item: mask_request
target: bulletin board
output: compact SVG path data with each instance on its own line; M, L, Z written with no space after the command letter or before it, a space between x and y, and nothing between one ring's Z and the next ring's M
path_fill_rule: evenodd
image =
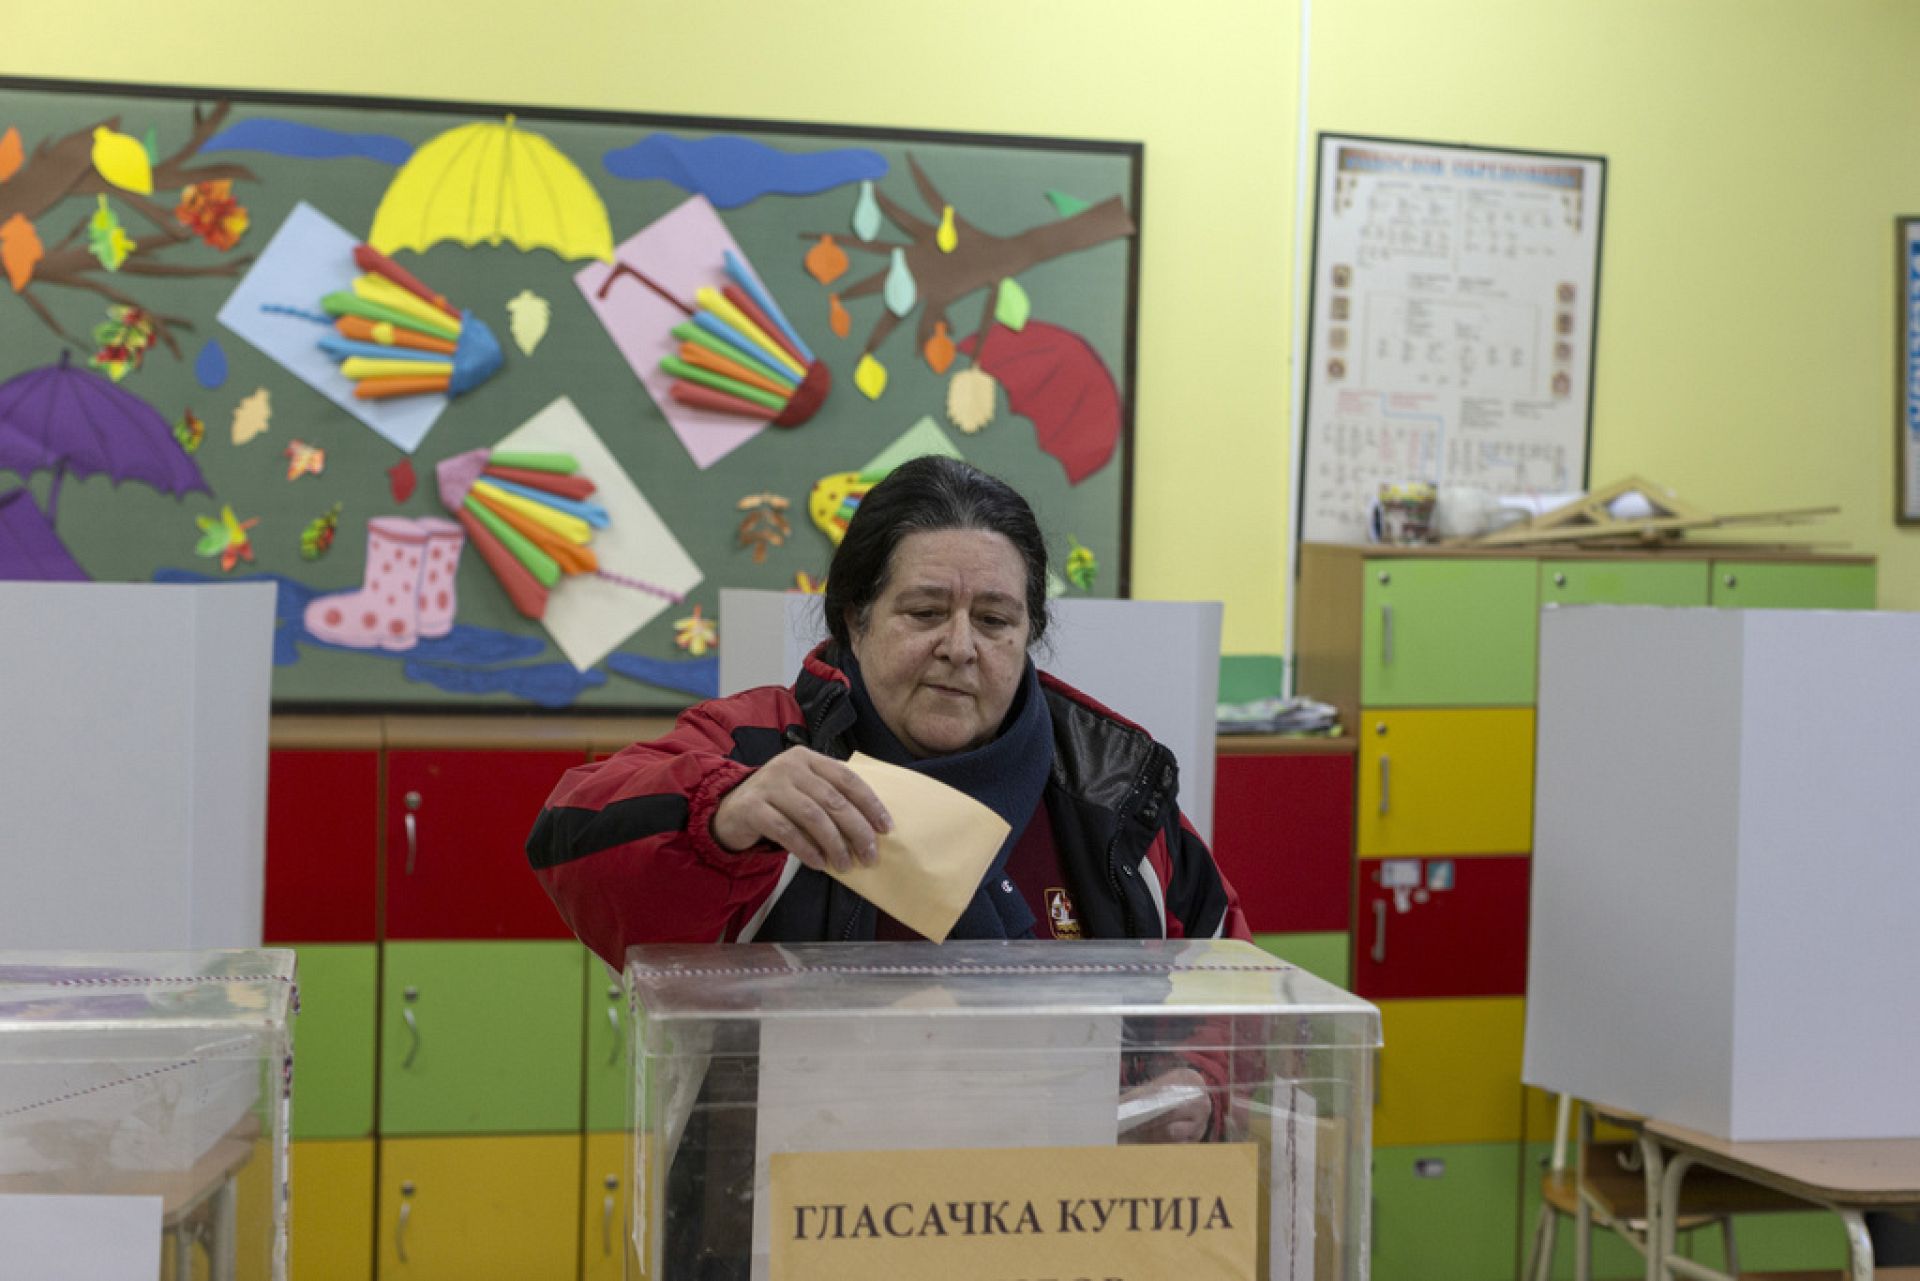
M716 690L721 587L816 591L859 496L899 461L932 451L957 456L1013 483L1040 514L1058 594L1127 594L1141 145L448 103L0 79L0 578L190 582L270 579L278 586L274 696L279 708L670 710Z
M1895 519L1897 524L1920 524L1920 217L1896 218L1896 269L1899 315L1895 324L1898 337L1896 368L1899 372L1896 402L1895 453Z
M1365 542L1368 506L1382 484L1418 482L1512 494L1560 494L1586 488L1606 173L1605 158L1323 134L1319 146L1299 516L1300 541Z

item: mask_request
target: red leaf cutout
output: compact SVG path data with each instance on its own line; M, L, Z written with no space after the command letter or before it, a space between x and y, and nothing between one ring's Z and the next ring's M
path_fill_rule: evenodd
M1071 331L1031 319L1017 332L997 323L989 328L977 362L1005 388L1010 410L1033 421L1038 447L1061 462L1071 483L1076 485L1111 461L1122 427L1120 395L1110 372L1087 341ZM961 350L972 355L979 337L974 335L959 345Z

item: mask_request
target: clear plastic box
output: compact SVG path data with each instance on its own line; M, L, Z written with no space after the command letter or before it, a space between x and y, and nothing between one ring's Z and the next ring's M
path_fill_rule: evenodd
M284 949L163 953L0 952L0 1223L31 1224L38 1207L109 1236L155 1220L160 1232L150 1251L158 1277L285 1277L287 1150L292 1068L290 1020L296 1006L294 954Z
M1241 941L906 943L634 947L627 965L635 1071L628 1274L658 1281L968 1278L1224 1278L1359 1281L1367 1276L1372 1074L1381 1025L1374 1006Z

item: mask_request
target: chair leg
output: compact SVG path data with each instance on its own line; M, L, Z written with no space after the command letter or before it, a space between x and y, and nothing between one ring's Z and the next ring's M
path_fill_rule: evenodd
M1522 1275L1525 1281L1550 1281L1552 1269L1558 1214L1551 1205L1541 1204L1527 1258Z
M1740 1276L1740 1270L1733 1215L1727 1215L1720 1218L1720 1223L1725 1259L1725 1270L1731 1275L1736 1277Z

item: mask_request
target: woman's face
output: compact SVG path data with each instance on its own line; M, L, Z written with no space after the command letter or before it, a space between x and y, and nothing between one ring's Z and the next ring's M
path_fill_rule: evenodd
M1019 552L1004 535L978 530L958 529L907 534L893 550L883 591L871 605L863 627L858 618L848 618L852 645L869 693L888 730L917 758L961 753L993 738L1022 681L1029 630L1025 565Z

